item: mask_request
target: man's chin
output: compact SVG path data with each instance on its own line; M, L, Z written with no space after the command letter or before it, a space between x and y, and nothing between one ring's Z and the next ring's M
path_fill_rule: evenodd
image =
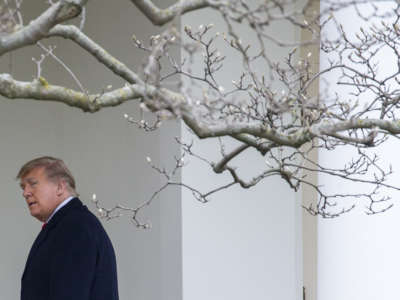
M31 216L42 222L43 217L41 216L39 212L38 212L33 209L31 210L30 211Z

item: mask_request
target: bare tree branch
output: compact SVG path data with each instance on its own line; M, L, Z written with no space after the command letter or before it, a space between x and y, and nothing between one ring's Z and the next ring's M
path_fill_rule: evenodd
M0 56L8 52L25 46L34 44L46 36L47 32L56 25L63 22L74 18L80 14L83 6L86 4L87 0L63 0L65 1L60 1L52 5L42 14L28 25L15 32L0 38Z
M209 0L179 0L173 5L165 9L161 9L156 6L151 0L130 0L151 22L155 25L163 25L169 22L179 15L182 15L188 12L200 9L209 6Z
M128 86L102 94L87 95L86 93L78 92L61 86L51 85L42 77L31 82L16 81L8 74L0 74L0 94L10 99L33 99L43 101L61 102L70 106L79 108L86 112L95 112L104 107L116 106L129 100L138 99L147 93L141 88L135 85Z
M99 62L103 64L114 73L122 78L131 84L136 83L142 82L138 75L131 70L124 64L110 54L99 45L92 40L88 37L76 27L72 25L57 25L49 31L46 37L58 36L63 38L70 39L76 43L96 58Z
M127 121L146 132L157 130L165 119L180 119L198 139L221 138L218 149L220 157L214 161L195 151L194 143L179 142L186 156L200 160L215 174L225 173L228 181L205 192L180 181L175 176L185 164L178 157L171 172L151 164L152 168L166 180L138 209L121 206L105 209L95 202L106 218L112 218L121 211L128 211L133 215L132 220L139 228L145 225L137 219L137 213L155 199L169 186L178 186L187 189L201 202L208 202L213 194L236 185L249 189L271 176L279 176L296 192L302 184L315 189L319 197L318 203L305 208L312 213L328 217L335 217L352 209L354 204L339 205L340 199L365 199L367 213L379 213L391 207L390 199L379 196L380 188L400 189L387 182L392 170L379 161L373 151L391 137L400 138L400 38L400 6L395 0L390 8L382 10L376 1L359 0L335 1L325 0L323 9L315 11L312 0L306 1L286 0L258 1L180 0L165 9L159 8L150 0L130 0L154 25L169 25L146 39L140 40L132 33L133 44L147 56L144 63L133 70L82 31L85 16L80 20L81 28L61 22L77 19L87 1L83 0L62 0L51 4L49 8L27 26L23 26L23 6L0 10L0 56L27 45L38 44L46 52L39 58L35 58L38 68L36 79L30 82L19 81L8 74L0 74L0 95L10 99L25 99L60 102L88 112L96 112L103 108L117 105L136 99L142 112L139 118L126 115ZM60 83L49 83L42 75L42 58L53 55L52 48L45 48L40 41L51 37L61 37L67 42L72 42L95 58L110 74L125 80L127 85L110 90L89 94L67 65L60 63L71 74L81 91L76 91ZM307 176L307 171L371 187L359 193L343 192L330 194ZM207 7L212 8L222 25L202 24L195 29L185 25L182 33L172 21L179 16ZM347 161L333 166L309 160L308 155L316 150L336 150L342 147L350 147L355 155ZM255 149L262 164L256 174L246 177L236 163L248 149ZM353 10L365 26L351 32L336 19L335 14L345 9ZM315 66L318 49L322 50L328 61L319 69ZM394 62L389 72L381 72L382 55ZM284 39L279 28L290 27L294 38ZM308 38L296 41L295 37L300 31L307 32ZM225 139L234 139L236 148L224 146ZM239 71L235 73L225 70L232 62ZM145 118L143 111L151 113L151 121ZM319 82L321 89L316 93L315 84ZM367 8L367 13L360 9L361 5ZM108 85L103 82L100 89Z

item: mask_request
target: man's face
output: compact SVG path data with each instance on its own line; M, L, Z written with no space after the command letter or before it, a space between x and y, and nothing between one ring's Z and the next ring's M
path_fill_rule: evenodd
M41 221L45 222L61 201L59 196L60 192L59 184L53 182L48 179L43 167L39 167L34 169L21 178L20 185L23 191L23 195L26 200L31 215Z

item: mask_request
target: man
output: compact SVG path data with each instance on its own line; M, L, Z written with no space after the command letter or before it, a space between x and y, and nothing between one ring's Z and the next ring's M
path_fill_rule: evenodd
M20 170L17 175L31 215L45 224L35 241L30 251L22 278L21 287L21 300L118 300L118 293L115 255L111 242L98 219L87 209L77 197L74 178L62 160L51 157L40 157L26 163Z

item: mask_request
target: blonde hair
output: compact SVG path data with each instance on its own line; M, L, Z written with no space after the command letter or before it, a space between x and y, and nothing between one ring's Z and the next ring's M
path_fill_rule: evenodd
M66 182L68 190L70 191L73 196L78 196L75 190L76 186L75 181L71 173L63 161L60 159L48 156L44 156L29 161L22 166L17 175L15 179L21 179L34 169L43 167L46 175L49 180L54 181L63 180Z

